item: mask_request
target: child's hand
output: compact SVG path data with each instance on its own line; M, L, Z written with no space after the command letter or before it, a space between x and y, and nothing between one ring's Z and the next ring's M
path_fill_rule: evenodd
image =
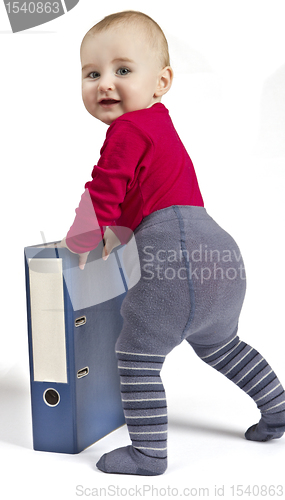
M112 249L121 244L120 240L118 238L115 234L110 228L108 226L104 234L105 247L104 245L102 255L103 260L107 260L112 250Z
M88 256L90 252L88 252L90 251L79 254L78 253L79 259L79 267L82 271L83 270L87 261ZM58 247L63 248L67 248L70 252L75 253L67 246L66 242L66 238L63 238L62 241L57 244Z

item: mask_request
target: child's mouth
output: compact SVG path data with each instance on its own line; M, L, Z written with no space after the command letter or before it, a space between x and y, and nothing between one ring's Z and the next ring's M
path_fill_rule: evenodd
M111 99L103 99L98 103L103 107L112 107L114 105L118 104L120 101L119 100Z

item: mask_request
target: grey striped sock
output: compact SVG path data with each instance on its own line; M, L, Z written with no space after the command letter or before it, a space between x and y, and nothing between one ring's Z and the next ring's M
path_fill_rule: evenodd
M285 392L278 378L267 362L259 352L241 340L237 336L222 346L216 347L202 347L192 346L201 359L224 375L239 387L254 400L261 413L261 420L246 432L245 437L250 440L261 441L266 441L270 439L282 437L285 427Z
M118 365L121 383L121 393L124 412L132 445L115 450L103 456L96 466L104 472L145 475L158 475L163 473L167 466L167 409L165 393L160 373L165 357L156 355L131 353L117 352Z

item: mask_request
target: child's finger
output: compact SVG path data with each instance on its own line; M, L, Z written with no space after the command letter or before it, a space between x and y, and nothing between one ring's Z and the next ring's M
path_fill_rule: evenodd
M82 254L79 254L79 268L82 270L84 270L85 264L86 264L89 253L90 252L86 252Z
M108 256L109 258L109 253L111 252L108 252L107 247L107 243L106 243L103 248L102 254L102 258L103 260L107 260Z

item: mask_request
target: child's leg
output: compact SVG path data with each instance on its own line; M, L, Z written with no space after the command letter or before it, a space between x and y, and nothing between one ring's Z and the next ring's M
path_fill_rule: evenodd
M161 474L166 470L167 464L167 413L166 398L163 385L160 377L160 373L165 357L156 355L129 353L117 351L118 365L120 376L122 401L127 425L132 445L117 449L103 456L97 464L98 468L105 472L144 475L156 475Z
M267 441L276 438L280 438L283 434L285 430L285 392L279 380L274 372L265 359L253 348L241 340L237 336L233 339L217 347L198 346L193 344L189 336L187 340L201 359L232 381L254 400L261 413L261 419L258 424L254 425L247 430L245 436L248 440L261 441Z
M184 279L180 280L180 267L184 265L178 257L170 262L167 258L169 248L173 256L179 256L180 248L180 231L175 212L172 208L152 214L145 219L141 230L136 233L136 242L139 254L141 267L141 280L129 290L120 310L124 320L122 331L116 345L116 350L120 375L122 401L129 433L132 444L112 451L106 454L99 460L97 467L104 472L144 475L156 475L164 473L167 466L167 412L164 388L160 376L160 372L166 355L181 342L184 329L187 324L191 308L188 282ZM129 271L131 281L136 264L132 254L125 253L124 260Z

